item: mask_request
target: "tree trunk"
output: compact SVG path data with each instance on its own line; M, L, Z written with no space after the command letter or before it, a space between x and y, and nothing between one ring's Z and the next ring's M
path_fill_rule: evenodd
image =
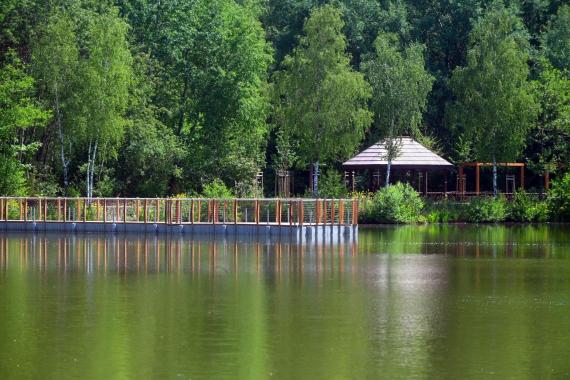
M98 145L98 141L95 141L92 149L92 142L89 143L88 152L87 172L86 175L87 193L87 197L90 201L93 195L94 179L95 163L97 152Z
M320 197L319 196L318 187L319 167L319 163L317 160L313 165L313 196L316 198Z
M65 157L65 150L64 146L65 142L64 133L61 121L61 115L59 103L58 91L56 86L55 91L55 98L56 116L56 120L58 127L58 134L60 142L60 157L62 164L63 177L64 193L67 193L67 189L69 184L68 177L68 169L69 161Z
M391 165L392 162L390 158L389 157L387 165L386 176L385 187L388 187L390 183Z
M497 165L495 156L493 156L493 192L495 199L498 195L497 176Z

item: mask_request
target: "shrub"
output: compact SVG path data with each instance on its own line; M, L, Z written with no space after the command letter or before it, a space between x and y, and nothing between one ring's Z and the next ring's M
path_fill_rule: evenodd
M202 196L205 198L233 198L233 194L231 190L225 185L223 181L219 179L216 179L211 182L203 186Z
M553 182L547 198L549 212L552 218L557 220L566 221L570 221L570 173L566 173L562 178Z
M506 220L508 214L507 205L505 199L501 197L497 198L489 197L479 197L471 200L466 209L466 217L468 221L478 223L501 222Z
M548 208L546 202L534 197L523 191L515 193L512 201L509 205L509 220L517 222L543 222L547 220L548 214Z
M427 223L448 223L459 222L465 220L464 211L465 207L464 204L456 202L444 200L430 203L426 205L424 213Z
M326 198L342 198L347 196L347 189L343 181L341 174L334 170L327 170L320 180L319 183L319 196Z
M419 194L408 184L397 183L381 189L370 199L364 201L364 205L361 206L361 210L364 209L365 219L369 222L392 223L414 223L419 221L424 204Z

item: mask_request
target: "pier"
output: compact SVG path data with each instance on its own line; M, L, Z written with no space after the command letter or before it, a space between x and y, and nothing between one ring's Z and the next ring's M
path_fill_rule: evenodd
M354 199L248 199L164 198L130 198L0 197L0 230L11 231L49 231L114 233L118 232L139 233L159 233L233 235L253 235L284 236L307 240L346 238L355 239L358 231L358 201Z

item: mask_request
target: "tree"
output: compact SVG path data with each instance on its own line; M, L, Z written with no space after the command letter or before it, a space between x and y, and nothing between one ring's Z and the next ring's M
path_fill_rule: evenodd
M414 43L405 48L400 47L400 43L397 36L393 34L380 34L375 43L376 52L375 56L369 57L363 65L363 69L373 90L371 105L375 115L375 121L377 132L384 140L387 153L386 187L389 185L391 166L392 160L398 156L401 140L396 137L406 134L416 136L420 134L419 130L422 120L422 114L426 108L427 98L432 86L433 78L426 70L423 56L424 52L424 46Z
M85 30L87 34L84 49L87 53L85 58L81 61L80 73L81 77L81 86L76 109L78 113L72 116L79 127L76 136L78 144L87 147L86 180L86 194L89 199L93 194L95 165L99 151L105 157L114 157L123 136L126 121L125 116L132 76L132 59L127 42L127 34L128 26L123 20L119 18L116 9L110 8L105 13L91 16Z
M73 107L73 100L77 95L77 77L79 70L79 53L74 22L68 14L61 12L55 12L49 16L46 22L38 28L32 54L33 71L41 90L53 112L54 116L53 122L59 141L59 157L62 166L63 186L65 192L69 185L69 169L70 161L68 152L70 143L67 135L74 127L71 116L74 112ZM46 133L51 133L50 129Z
M266 120L269 113L269 99L267 81L268 70L272 60L272 50L265 40L265 33L258 19L255 7L237 4L234 0L183 0L174 4L142 4L137 0L131 0L131 7L123 6L130 20L143 20L145 28L136 27L137 36L144 49L150 52L150 57L158 62L161 75L155 98L157 106L163 110L161 120L166 125L171 128L184 145L187 153L183 164L185 181L182 186L198 186L218 176L227 183L251 180L263 164L268 131ZM173 179L171 187L176 185Z
M542 36L543 49L547 58L548 58L555 67L562 70L570 70L570 5L565 5L560 7L556 15L548 25L546 30Z
M0 195L19 195L24 189L25 179L24 175L26 167L22 164L21 155L27 148L24 144L22 133L28 128L35 126L43 127L51 115L32 97L35 89L35 83L32 77L26 74L24 64L10 51L7 63L0 68ZM37 148L37 143L32 146Z
M528 38L525 33L520 19L515 16L500 3L495 3L489 7L484 16L476 22L470 36L470 44L467 56L467 66L457 68L454 72L451 81L451 86L456 100L449 108L451 120L459 126L473 144L475 155L480 160L493 162L493 185L494 195L498 194L497 181L497 162L515 160L523 149L527 134L536 117L537 109L530 85L527 79L529 72L527 61Z
M362 74L352 70L349 64L350 58L346 51L346 41L342 33L343 24L340 12L332 6L328 5L313 10L304 27L304 35L300 40L299 46L283 61L283 70L275 74L275 105L276 123L285 133L297 140L300 160L304 163L314 163L313 192L318 197L318 172L320 163L345 158L357 148L371 122L371 113L367 110L366 103L370 97L371 91Z
M570 160L570 79L567 74L555 68L544 59L541 63L541 72L537 81L533 83L534 93L540 107L538 121L532 129L527 142L527 156L531 167L540 173L555 173L567 169Z

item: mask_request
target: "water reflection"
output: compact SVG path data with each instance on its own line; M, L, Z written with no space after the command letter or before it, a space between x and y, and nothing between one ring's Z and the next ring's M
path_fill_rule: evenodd
M570 253L570 227L565 225L481 225L477 226L469 225L421 225L417 226L382 226L374 228L360 229L358 253L375 254L381 253L400 254L415 253L428 254L440 254L458 257L517 257L521 258L530 257L540 258L545 257L564 257Z
M27 234L0 235L0 378L197 378L372 379L447 378L451 379L508 378L570 378L570 248L569 227L414 226L361 229L358 244L297 245L287 242L178 239L163 237Z
M343 272L353 267L352 262L358 250L356 242L328 244L299 244L292 242L221 240L208 239L196 240L179 237L138 236L126 235L82 235L22 234L5 236L0 235L0 268L5 269L11 266L16 266L22 270L98 273L104 272L129 273L154 273L163 272L206 273L271 272L275 273L312 272Z

